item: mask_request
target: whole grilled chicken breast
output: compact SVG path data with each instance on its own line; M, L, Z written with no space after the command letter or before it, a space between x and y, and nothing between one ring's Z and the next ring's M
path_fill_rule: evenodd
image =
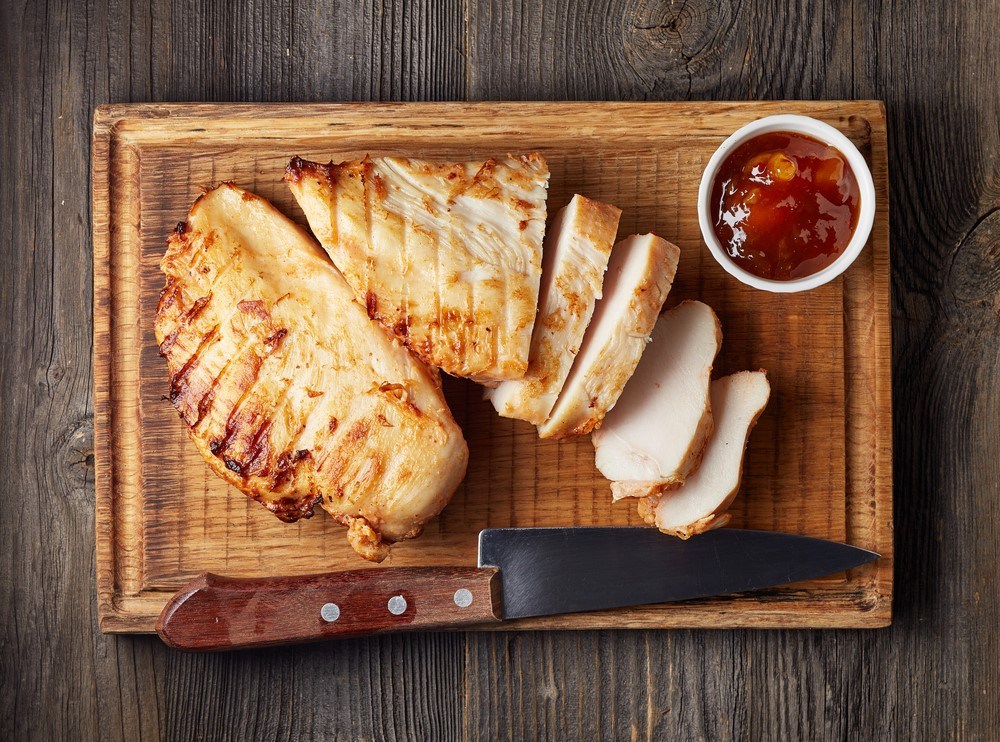
M529 349L538 299L549 171L542 156L534 154L472 162L439 164L397 157L373 158L327 165L292 158L284 176L305 214L311 228L372 318L381 323L428 363L454 375L487 382L523 377L528 367Z
M367 316L345 281L311 237L261 197L225 183L197 198L186 220L170 235L161 266L167 280L157 307L155 331L161 354L167 360L171 400L205 460L217 474L287 522L310 516L317 502L345 526L353 548L366 559L382 561L391 542L418 535L424 523L442 509L465 474L468 452L462 434L446 406L437 377Z

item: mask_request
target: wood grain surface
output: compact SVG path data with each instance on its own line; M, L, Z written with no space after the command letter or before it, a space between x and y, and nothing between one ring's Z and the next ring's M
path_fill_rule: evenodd
M993 740L1000 737L1000 590L995 562L1000 545L995 526L1000 477L1000 314L1000 8L995 0L974 3L765 0L455 2L223 3L52 0L48 3L0 3L0 133L0 251L0 421L3 425L0 552L8 561L0 580L0 735L5 739L592 739ZM174 653L153 636L102 636L98 624L95 585L91 241L89 178L92 113L97 104L134 101L565 100L776 100L787 99L880 99L886 101L891 195L896 594L893 625L885 630L797 631L732 630L428 633L215 656Z
M164 279L159 267L168 234L203 188L232 179L306 223L281 175L291 154L326 162L389 154L459 161L511 151L539 151L550 167L549 205L559 209L577 192L623 207L621 234L654 231L682 248L669 306L693 297L709 303L721 317L724 338L716 373L766 368L774 391L749 445L742 494L730 511L735 526L784 531L851 543L881 553L883 559L847 573L751 595L503 623L502 628L883 626L890 620L892 575L891 448L888 239L885 121L881 105L871 102L544 104L156 105L102 107L96 112L93 163L98 594L101 627L106 631L149 632L171 594L203 570L231 576L278 576L367 567L349 547L343 527L323 516L286 525L211 473L166 400L170 384L151 329ZM846 276L814 291L788 295L757 292L730 278L702 246L695 205L702 170L717 146L741 124L787 109L838 125L868 155L878 194L876 225L868 247ZM470 446L470 471L450 504L417 539L394 546L387 566L474 565L478 532L488 526L643 525L632 500L613 504L609 484L596 470L590 436L541 442L533 425L499 418L473 382L447 378L446 395Z

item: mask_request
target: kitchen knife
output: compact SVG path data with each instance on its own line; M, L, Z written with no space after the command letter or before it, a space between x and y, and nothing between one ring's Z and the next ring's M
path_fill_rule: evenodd
M685 541L667 537L650 527L578 527L574 528L489 528L480 533L478 567L402 567L372 568L305 576L249 578L229 578L206 573L193 580L166 604L157 623L157 633L169 646L189 650L234 649L408 630L457 627L520 618L670 602L749 591L805 580L849 569L879 558L878 554L845 544L791 534L733 529L711 531Z

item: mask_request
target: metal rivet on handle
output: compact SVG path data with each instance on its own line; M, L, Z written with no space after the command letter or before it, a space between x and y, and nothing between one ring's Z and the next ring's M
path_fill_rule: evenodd
M473 595L468 589L462 588L455 592L454 597L454 601L457 606L461 608L465 608L471 605L473 601Z
M338 605L334 603L327 603L322 606L320 613L323 620L331 623L337 621L340 616L340 609Z
M389 612L396 616L403 614L407 608L407 602L401 594L390 598L387 605Z

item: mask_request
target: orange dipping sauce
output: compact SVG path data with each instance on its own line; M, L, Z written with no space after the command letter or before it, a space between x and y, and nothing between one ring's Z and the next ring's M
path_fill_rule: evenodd
M756 136L741 144L724 160L715 177L711 201L714 232L731 259L746 271L765 279L788 280L811 275L830 265L848 245L858 222L860 195L857 180L844 155L837 149L811 137L793 132L774 132Z

